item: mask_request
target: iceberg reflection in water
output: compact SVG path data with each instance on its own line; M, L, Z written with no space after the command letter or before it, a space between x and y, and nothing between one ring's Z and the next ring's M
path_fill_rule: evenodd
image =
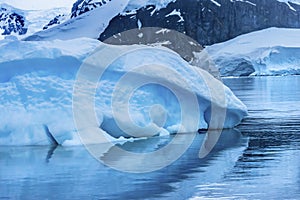
M23 199L115 199L216 199L220 198L237 199L300 199L300 122L300 111L299 107L300 99L300 76L293 76L289 77L266 77L225 79L224 81L247 106L249 110L249 115L236 130L224 130L219 141L210 154L203 159L199 159L199 151L206 134L197 134L193 143L181 158L171 165L158 171L142 174L133 174L120 172L105 166L90 155L84 147L63 147L51 148L43 146L27 147L0 147L0 198ZM128 142L122 144L97 146L93 147L100 149L96 157L110 163L120 163L127 167L137 164L137 160L130 160L115 153L116 146L132 152L150 152L162 147L170 142L173 136L166 136ZM168 154L159 158L168 160ZM151 164L155 165L156 160L153 159ZM143 163L138 163L143 169ZM182 135L183 139L187 135Z
M219 180L225 172L233 167L239 156L246 147L247 138L243 137L238 130L233 129L231 130L224 130L217 144L209 155L203 159L199 159L199 151L203 141L205 140L205 134L197 134L195 139L190 147L181 158L171 165L158 171L150 173L134 174L116 171L100 163L89 154L84 147L64 147L58 146L57 148L40 146L16 147L1 147L0 150L0 198L45 199L63 198L72 199L90 198L101 199L136 199L168 197L172 198L176 197L187 198L192 197L195 190L195 186L200 183L206 183ZM125 157L119 156L115 153L116 146L120 147L128 151L137 152L150 152L162 147L170 142L174 136L167 136L127 142L113 146L103 144L93 146L99 149L100 154L97 157L108 162L119 162L129 167L132 165L137 164L135 160L129 160ZM209 145L209 141L215 137L208 137L205 143ZM161 155L160 159L168 159L168 155ZM141 162L139 167L145 167ZM156 164L154 158L152 165ZM183 133L182 138L186 137ZM179 142L177 147L180 148Z

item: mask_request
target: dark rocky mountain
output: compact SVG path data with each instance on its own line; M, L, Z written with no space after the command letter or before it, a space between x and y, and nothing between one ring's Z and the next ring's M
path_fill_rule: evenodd
M57 25L63 22L67 16L64 14L60 14L58 15L54 18L51 20L50 21L48 24L43 27L43 30L45 30L52 26Z
M27 30L27 29L25 26L25 21L26 23L25 17L7 8L3 7L1 7L0 10L0 30L2 33L2 35L9 35L12 33L19 34L17 35L22 35L26 34Z
M112 0L78 0L73 4L71 18L76 17L79 15L80 15L101 6L106 4L108 2Z
M119 15L113 18L104 32L99 36L99 40L103 41L118 33L140 27L160 27L178 31L187 35L203 45L209 45L231 39L239 35L271 27L300 28L300 6L290 3L295 10L291 9L286 3L279 2L276 0L251 0L247 1L239 0L216 0L220 5L215 3L210 0L178 0L175 2L171 3L165 8L158 10L155 9L155 5L148 6L140 9L135 13Z

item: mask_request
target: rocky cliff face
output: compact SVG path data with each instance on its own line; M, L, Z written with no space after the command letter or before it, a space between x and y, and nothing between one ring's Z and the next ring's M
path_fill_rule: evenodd
M100 7L104 5L111 0L77 0L73 5L71 12L72 12L71 17L71 18L76 17L82 14L90 11L96 8Z
M60 24L65 21L67 20L68 16L65 14L60 14L58 15L51 20L50 21L48 24L43 27L43 30L45 30L56 25Z
M274 0L218 0L214 1L208 0L178 0L171 3L165 8L156 11L155 5L142 8L133 13L119 15L113 18L107 28L98 38L103 41L118 33L135 28L146 27L161 27L179 31L191 37L202 45L209 45L231 39L239 35L270 27L300 28L300 6L290 3L290 5Z

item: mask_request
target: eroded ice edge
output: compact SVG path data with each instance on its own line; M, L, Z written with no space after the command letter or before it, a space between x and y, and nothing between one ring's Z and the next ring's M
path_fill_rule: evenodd
M9 40L10 39L0 41L1 56L0 61L0 120L0 145L46 145L50 143L47 133L51 133L58 143L64 145L79 145L80 141L74 124L72 108L72 95L74 82L79 68L84 60L96 49L104 45L97 40L84 38L63 41L59 40L31 42L27 41ZM212 104L218 107L226 107L227 111L224 127L231 128L237 125L247 113L246 106L225 86L219 81L203 70L191 66L175 53L170 53L164 48L155 47L151 49L143 50L121 57L111 64L107 72L100 81L99 85L106 85L97 89L95 102L97 119L107 134L119 137L123 133L116 133L117 127L112 123L113 117L111 107L111 94L118 79L131 70L134 65L159 64L172 69L183 77L190 86L188 90L177 84L175 79L167 75L159 80L174 86L180 91L193 93L197 97L200 111L198 119L191 119L191 123L199 121L198 128L207 128L210 114L210 108ZM164 87L154 84L139 88L134 92L130 102L130 118L137 124L141 126L149 125L159 119L150 119L149 110L153 104L160 104L167 113L166 122L161 130L165 133L175 132L181 121L180 105L174 94ZM224 89L220 96L211 96L211 92L206 83L207 79L215 87ZM148 78L155 80L155 75L148 74ZM226 104L222 101L222 95L225 95ZM151 115L160 118L159 112ZM137 79L142 74L136 74Z

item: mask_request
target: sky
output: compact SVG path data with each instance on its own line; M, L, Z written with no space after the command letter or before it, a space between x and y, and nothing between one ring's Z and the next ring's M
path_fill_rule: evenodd
M5 3L17 8L27 10L35 10L48 9L58 7L66 7L71 9L71 8L73 4L76 0L0 0L0 4L3 3Z

